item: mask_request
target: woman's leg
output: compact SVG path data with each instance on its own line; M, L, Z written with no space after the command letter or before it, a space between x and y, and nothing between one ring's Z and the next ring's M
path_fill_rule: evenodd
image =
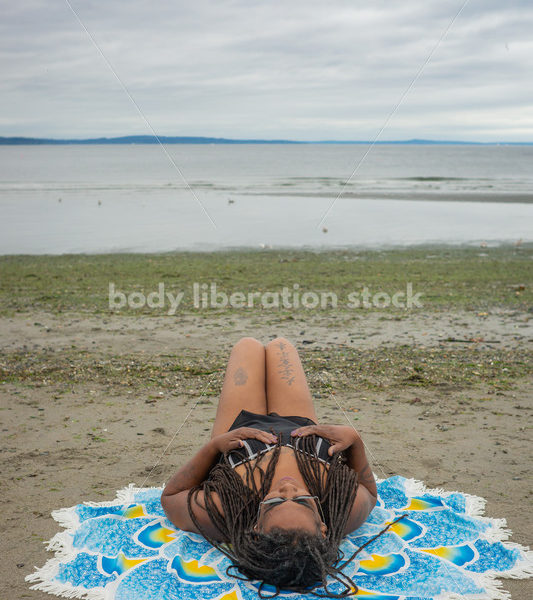
M265 369L265 349L262 343L252 337L245 337L234 345L229 358L211 437L225 433L229 428L242 409L266 415Z
M266 345L266 378L267 412L275 412L283 416L299 416L308 417L317 423L317 417L304 371L296 348L286 338L276 338Z

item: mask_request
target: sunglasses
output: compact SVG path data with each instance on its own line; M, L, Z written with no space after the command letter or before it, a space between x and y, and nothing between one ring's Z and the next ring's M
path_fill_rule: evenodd
M292 501L298 504L305 506L311 510L313 510L313 501L315 501L319 511L322 521L325 522L325 520L323 512L317 496L305 495L301 495L290 498L278 497L271 498L263 501L259 503L259 507L256 520L258 521L262 505L266 505L272 507L282 504L287 501Z

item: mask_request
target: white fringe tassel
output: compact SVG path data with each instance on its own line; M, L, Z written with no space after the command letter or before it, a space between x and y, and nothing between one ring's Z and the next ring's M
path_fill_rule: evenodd
M77 598L89 600L104 600L105 588L93 588L89 589L78 586L76 587L69 583L64 583L53 581L53 578L57 575L59 566L63 561L65 557L56 557L48 561L42 568L36 568L35 572L26 576L25 580L29 582L37 582L29 588L68 598Z

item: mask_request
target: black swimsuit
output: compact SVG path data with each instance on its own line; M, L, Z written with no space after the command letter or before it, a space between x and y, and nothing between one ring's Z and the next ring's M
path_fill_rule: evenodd
M294 416L281 416L273 411L267 415L242 410L229 429L230 431L241 427L251 427L276 434L281 440L281 445L299 449L301 438L291 436L291 431L302 426L317 425L314 421L306 417ZM228 462L232 468L254 459L260 455L275 448L277 444L268 444L256 439L250 438L243 441L244 446L228 453ZM330 442L324 438L317 436L316 446L312 456L325 463L330 463L333 459L328 453ZM224 458L222 455L218 462L223 462Z

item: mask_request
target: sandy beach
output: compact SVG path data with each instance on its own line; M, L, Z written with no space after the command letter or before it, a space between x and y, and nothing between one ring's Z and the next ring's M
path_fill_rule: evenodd
M132 482L139 486L160 486L208 437L230 347L242 336L253 336L265 343L283 334L299 349L322 422L353 423L365 439L375 474L382 479L395 473L424 481L426 485L483 496L487 501L485 516L507 519L514 543L531 544L531 414L533 407L533 303L532 292L533 248L510 248L381 253L312 255L294 253L204 255L199 257L185 254L137 257L1 257L0 366L2 425L3 518L2 522L0 599L45 599L51 596L31 590L23 578L51 557L43 543L61 529L50 515L52 510L86 501L112 500L116 490ZM156 282L181 273L180 286L189 289L192 281L216 281L228 291L257 288L267 289L298 280L305 289L334 289L341 296L355 282L380 282L390 293L409 280L425 294L423 308L328 308L324 310L196 309L190 303L171 317L162 310L110 310L108 304L108 282L114 280L123 290L157 290ZM517 600L528 600L532 594L532 581L502 579L502 586ZM180 432L162 454L180 426Z

